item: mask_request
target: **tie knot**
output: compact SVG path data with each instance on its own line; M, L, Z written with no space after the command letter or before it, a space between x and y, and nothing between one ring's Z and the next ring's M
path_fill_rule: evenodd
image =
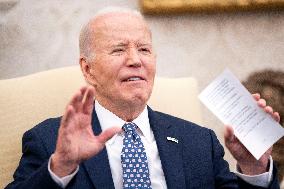
M131 123L125 123L122 127L122 128L125 132L134 131L139 127L134 123L130 122Z

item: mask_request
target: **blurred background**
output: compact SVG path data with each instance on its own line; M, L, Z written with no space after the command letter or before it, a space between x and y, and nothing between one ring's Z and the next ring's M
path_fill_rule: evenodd
M152 30L154 47L157 53L157 75L165 77L195 77L198 81L200 91L214 78L226 68L230 69L240 80L248 82L248 78L252 74L269 70L270 75L266 77L268 81L276 76L273 71L277 71L277 78L272 83L278 87L280 96L276 105L284 103L283 93L284 51L284 11L276 9L263 11L231 11L221 12L217 11L209 12L169 14L166 9L156 14L144 14ZM60 67L78 65L78 38L80 29L96 11L107 6L118 6L141 10L142 6L140 1L136 0L58 0L0 0L0 79L6 79ZM223 142L222 130L224 125L202 105L203 117L203 125L214 129L218 134L219 140ZM253 84L246 84L251 88L259 82L256 78ZM269 96L274 96L272 91ZM261 73L258 77L262 77Z

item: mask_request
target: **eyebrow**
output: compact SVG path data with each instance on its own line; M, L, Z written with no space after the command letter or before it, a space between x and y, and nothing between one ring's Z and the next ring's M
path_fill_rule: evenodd
M152 46L152 44L150 43L138 43L137 45L138 47L145 46Z
M119 47L123 47L128 46L128 43L123 42L119 42L118 44L111 45L112 48ZM144 46L150 46L151 48L152 44L150 43L143 43L137 42L136 41L135 46L139 47Z
M110 46L114 48L115 47L123 47L127 46L127 43L121 42L120 43L112 45Z

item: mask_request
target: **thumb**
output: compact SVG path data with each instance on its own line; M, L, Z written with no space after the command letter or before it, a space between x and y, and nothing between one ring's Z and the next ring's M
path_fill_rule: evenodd
M116 134L121 132L122 131L121 127L113 127L109 128L104 131L99 135L98 134L97 139L100 143L104 144Z
M229 143L233 142L235 137L234 138L234 133L233 128L229 125L225 125L224 137L225 143L225 144L229 144Z

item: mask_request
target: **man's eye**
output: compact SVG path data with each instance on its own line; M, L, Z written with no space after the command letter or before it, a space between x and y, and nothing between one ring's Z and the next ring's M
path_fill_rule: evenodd
M123 52L125 50L121 48L117 48L119 49L113 49L111 53L114 54L118 54Z
M150 49L146 48L140 48L139 51L146 53L150 53L151 52Z

